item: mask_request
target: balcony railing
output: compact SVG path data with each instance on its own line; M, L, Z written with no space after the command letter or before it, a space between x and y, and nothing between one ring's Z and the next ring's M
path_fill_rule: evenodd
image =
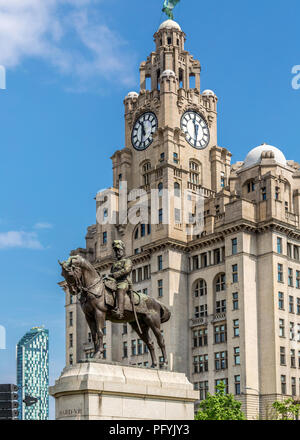
M190 328L197 327L195 326L207 325L210 323L212 324L217 322L226 321L227 318L226 313L227 312L221 312L219 313L213 314L206 317L194 318L190 319Z

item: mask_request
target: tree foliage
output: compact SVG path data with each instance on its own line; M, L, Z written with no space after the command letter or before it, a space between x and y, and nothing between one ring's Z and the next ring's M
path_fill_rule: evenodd
M236 400L232 394L226 394L226 387L223 381L217 387L216 394L212 395L208 393L206 400L200 403L200 407L195 417L195 420L245 420L245 416L241 409L241 403Z
M297 415L298 415L300 408L300 404L296 404L292 398L290 398L283 401L277 401L272 404L272 406L274 409L276 413L275 418L281 420L294 420Z

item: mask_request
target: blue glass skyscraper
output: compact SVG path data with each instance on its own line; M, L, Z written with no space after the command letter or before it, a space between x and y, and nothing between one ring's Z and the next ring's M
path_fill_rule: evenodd
M48 392L49 380L49 331L41 327L34 327L22 337L17 346L17 383L19 387L19 408L20 414L19 418L22 420L47 420L49 417L49 396ZM35 405L26 407L23 401L27 395L38 399Z

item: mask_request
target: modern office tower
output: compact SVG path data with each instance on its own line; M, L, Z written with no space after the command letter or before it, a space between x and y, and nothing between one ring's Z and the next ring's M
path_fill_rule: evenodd
M49 417L49 396L48 392L49 380L49 331L42 327L34 327L23 336L17 345L17 384L19 388L19 418L22 420L47 420ZM37 403L31 406L26 406L23 401L27 396L37 398Z
M159 200L157 208L158 224L96 224L89 227L86 237L86 248L71 251L88 259L102 275L109 272L113 260L112 240L122 239L134 264L133 277L134 288L159 299L171 309L172 317L163 327L171 370L185 372L199 393L199 400L204 399L208 391L213 394L220 379L226 383L228 391L241 400L247 418L265 416L272 402L286 396L298 397L300 393L300 179L299 163L287 159L278 148L265 144L252 149L244 160L231 165L231 153L217 142L217 95L211 90L202 90L200 83L201 64L185 49L186 37L178 23L167 19L154 35L155 48L140 66L140 90L125 96L125 146L112 155L113 183L110 193L116 197L116 212L121 192L126 181L128 192L142 189L150 200L152 190L159 190ZM106 356L108 360L148 367L149 355L143 343L128 325L120 326L106 322ZM66 292L66 362L68 366L90 356L92 348L90 333L77 299L70 295L65 283L60 283ZM196 234L191 233L184 217L182 196L187 191L191 201L198 191L204 198L202 231ZM169 208L170 220L166 225L163 221L162 189L174 190ZM101 202L98 197L96 204L99 218L108 214L101 211ZM188 213L192 217L195 213L193 205ZM249 131L256 128L249 122ZM128 209L135 203L129 200Z

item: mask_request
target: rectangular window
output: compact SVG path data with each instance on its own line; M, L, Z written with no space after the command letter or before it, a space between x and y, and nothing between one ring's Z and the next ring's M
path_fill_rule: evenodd
M225 313L226 311L226 300L221 300L223 301L217 301L216 304L216 313Z
M228 368L227 363L227 351L222 351L224 352L216 353L215 354L215 369L216 371L223 370Z
M159 209L158 215L159 219L159 224L162 224L163 222L163 209Z
M123 358L127 358L128 356L128 344L125 340L125 342L123 342Z
M73 365L73 354L70 354L69 357L69 364L72 365Z
M143 341L140 339L138 339L138 355L142 355L143 353Z
M300 298L297 298L297 304L296 308L297 314L298 316L300 313Z
M177 208L175 208L174 211L175 222L176 224L180 224L182 223L181 218L181 210Z
M234 377L235 381L235 395L240 395L241 393L241 385L240 381L241 383L240 375L237 375Z
M73 312L69 312L69 326L73 326Z
M294 340L295 335L294 332L294 323L292 322L290 322L290 340Z
M92 335L89 331L88 336L88 343L92 343Z
M293 377L291 379L291 388L292 396L296 396L296 379L297 378Z
M233 323L233 329L234 337L238 337L240 336L239 327L239 320L234 320Z
M232 277L233 283L237 283L238 281L238 265L236 264L232 266Z
M285 337L285 324L283 319L279 319L279 336L281 337Z
M223 343L226 342L227 338L227 336L226 325L219 325L214 327L214 338L215 344Z
M217 392L217 387L222 381L225 385L225 393L228 394L228 379L226 378L221 379L215 380L215 392Z
M297 327L297 342L300 342L300 324L298 324Z
M294 300L293 296L289 296L289 313L294 313Z
M107 244L107 232L103 232L102 241L103 244Z
M298 288L299 290L300 286L300 271L296 271L296 288Z
M235 347L234 350L234 364L236 365L240 365L240 349L239 347Z
M179 160L178 159L178 154L177 153L173 153L173 162L176 164L178 164Z
M285 347L280 347L280 365L285 366L286 364L286 360Z
M233 296L233 310L238 310L239 308L238 293L236 292L232 294Z
M122 334L125 335L128 333L127 324L123 324L123 330Z
M72 348L73 346L73 334L69 334L69 348Z
M286 377L285 375L281 375L281 393L284 395L286 395Z
M146 234L146 228L145 224L141 224L141 237L144 237Z
M282 264L278 264L278 282L283 282L283 266Z
M157 257L158 263L158 271L161 271L163 268L163 259L162 255L161 255Z
M299 247L295 245L294 246L294 258L295 260L299 260Z
M278 292L278 307L280 310L284 310L284 296L283 292Z
M287 243L287 255L290 259L292 256L292 247L291 243Z
M261 191L262 193L262 199L263 201L267 200L267 198L266 187L263 187Z
M165 159L165 153L161 153L160 156L160 162L163 162Z
M158 280L158 297L162 297L163 295L163 280Z
M200 400L204 400L208 397L207 396L209 390L208 381L203 381L205 382L200 382L199 385L200 396Z
M282 238L278 237L277 238L277 252L278 254L282 254Z
M237 238L233 238L235 239L232 239L232 255L238 254L237 253Z
M293 269L289 268L288 269L288 285L289 287L293 287Z
M135 356L136 354L136 340L132 340L131 343L131 352L132 356Z
M203 328L201 329L193 332L193 346L194 348L199 347L207 346L208 342L208 337L207 339L208 332L207 328Z
M290 354L291 368L296 368L296 360L295 349L291 349Z

